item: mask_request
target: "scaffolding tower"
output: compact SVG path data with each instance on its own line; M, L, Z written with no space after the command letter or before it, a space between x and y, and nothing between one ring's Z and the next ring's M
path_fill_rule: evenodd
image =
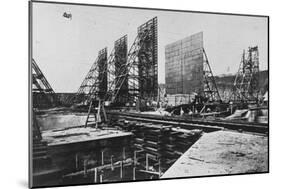
M158 87L157 76L158 78L157 61L157 18L155 17L139 27L137 36L134 41L127 55L127 36L124 36L115 42L113 51L111 53L106 64L107 68L104 68L103 72L98 72L107 78L108 85L106 93L101 98L100 96L97 110L94 108L92 98L90 98L89 107L85 126L87 126L95 123L98 128L98 123L107 121L104 105L107 101L113 104L119 101L128 102L136 105L140 99L151 100L157 100ZM96 88L92 87L89 93L91 95L95 92ZM96 82L97 78L93 81Z
M127 53L128 49L127 44L127 35L124 35L124 36L115 41L113 50L112 51L108 59L108 93L112 93L114 94L119 87L120 91L116 98L116 102L124 104L126 101L127 103L129 93L128 92L128 77L127 79L128 70L126 69L127 59ZM120 80L124 79L123 85L121 86L120 87L120 83L116 84L116 80ZM117 84L117 86L114 85Z
M111 101L113 104L117 99L122 90L126 89L128 84L128 95L127 102L135 102L139 99L150 100L157 99L158 74L157 55L157 16L142 25L138 29L138 34L130 48L127 55L127 60L126 64L122 64L122 66L115 70L118 76L110 85L109 89L105 97L105 100Z
M259 57L258 46L253 46L255 47L249 47L247 53L246 53L244 49L242 56L239 68L235 78L234 85L233 95L233 99L234 101L251 102L255 102L258 100L259 90Z
M79 88L75 96L71 101L74 103L78 103L89 104L91 100L94 100L103 99L103 98L107 91L107 48L104 48L98 52L98 56L97 58L91 67L89 72L87 74Z
M43 108L55 106L57 103L57 101L55 93L44 75L37 64L33 58L31 62L32 74L32 84L33 104L33 108Z
M138 54L138 58L139 62L138 66L139 76L139 90L141 99L155 100L157 99L158 89L158 54L157 49L158 51L157 22L157 17L156 17L138 27L138 36L140 37L139 44L140 48Z
M202 48L203 52L203 90L204 96L208 101L209 102L221 102L221 98L217 88L217 86L212 72L211 67L209 63L207 55L204 49L205 48Z

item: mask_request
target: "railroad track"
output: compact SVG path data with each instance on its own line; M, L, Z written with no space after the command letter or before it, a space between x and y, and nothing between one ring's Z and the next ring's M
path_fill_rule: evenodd
M161 124L173 125L177 127L188 129L201 129L206 132L210 132L218 130L222 130L224 129L237 131L241 132L254 133L260 134L267 135L269 129L268 124L241 123L224 121L202 120L187 119L179 117L163 116L157 115L141 114L137 113L121 112L107 111L107 114L110 116L127 119L128 120L148 122L156 123Z

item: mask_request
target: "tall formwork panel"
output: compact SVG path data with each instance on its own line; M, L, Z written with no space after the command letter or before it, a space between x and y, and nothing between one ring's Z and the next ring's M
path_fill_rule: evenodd
M167 87L166 90L167 94L183 94L202 93L203 89L203 61L204 63L203 54L203 32L200 32L183 39L167 45L165 48L165 70L166 74L165 78Z
M138 36L140 37L139 44L140 48L138 54L138 58L139 62L138 64L139 90L139 94L141 99L146 99L155 100L157 99L158 89L158 55L157 48L158 50L157 23L157 17L156 17L138 27Z
M115 87L117 88L121 87L117 97L116 98L116 102L123 103L127 102L128 98L128 77L126 77L126 75L128 71L126 67L127 61L127 53L128 49L127 42L127 35L126 35L115 41L114 46L114 56L115 60L114 64L115 68L115 77L116 79L120 78L125 80L124 81L122 84L117 84L120 85Z
M107 48L104 48L98 52L98 56L97 58L86 75L75 96L73 99L69 99L67 103L78 103L89 104L90 100L94 100L103 99L103 98L107 91Z
M97 94L100 99L103 99L105 94L106 94L107 90L107 57L107 48L105 48L100 51L99 52L98 56L99 58L97 63L98 67L98 81Z

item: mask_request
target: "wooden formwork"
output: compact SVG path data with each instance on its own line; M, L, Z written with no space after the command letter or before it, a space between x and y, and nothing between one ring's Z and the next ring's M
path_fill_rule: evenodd
M133 137L131 146L134 151L134 159L136 170L147 174L156 175L160 177L164 171L168 169L170 165L176 161L196 140L200 137L202 132L198 130L196 131L177 129L173 128L172 126L160 124L138 122L134 121L127 121L123 119L116 121L116 123L119 127L125 130L133 133Z

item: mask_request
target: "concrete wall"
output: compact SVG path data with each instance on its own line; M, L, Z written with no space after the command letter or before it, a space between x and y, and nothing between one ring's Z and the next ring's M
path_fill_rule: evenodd
M203 81L203 49L202 51L203 43L203 32L200 32L173 43L169 44L165 47L165 67L166 75L165 79L166 79L167 90L167 94L189 94L193 92L198 92L202 91L203 87L202 83Z
M68 105L70 104L65 104L68 100L69 99L73 99L75 97L76 93L56 93L56 96L59 102L63 105ZM70 105L72 105L71 103Z
M60 129L70 127L80 126L85 125L86 120L87 116L87 113L74 113L68 112L70 113L53 113L49 114L37 115L36 118L41 131L56 129Z
M170 106L177 106L183 104L188 104L192 102L195 97L194 94L174 94L172 95L168 94L166 100L167 98L167 105Z

